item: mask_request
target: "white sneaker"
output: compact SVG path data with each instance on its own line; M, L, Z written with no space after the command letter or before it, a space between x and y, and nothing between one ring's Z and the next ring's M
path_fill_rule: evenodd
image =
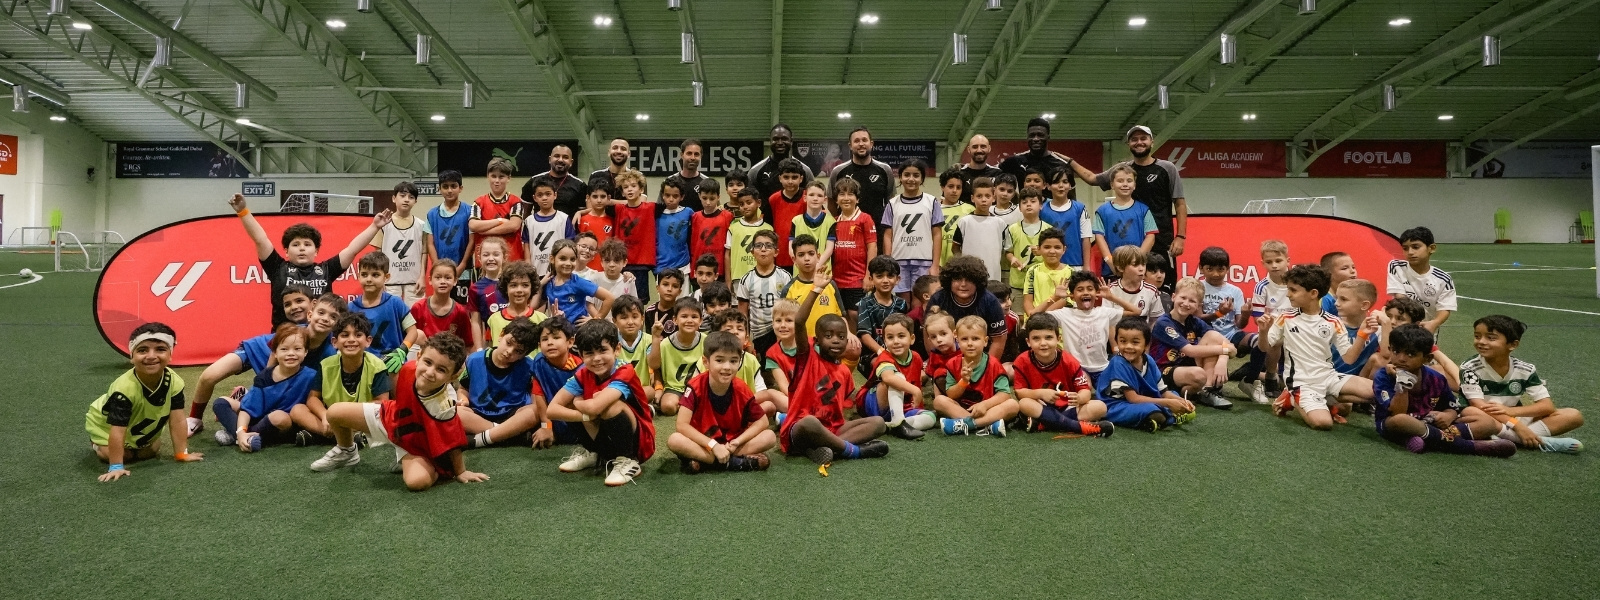
M311 470L318 472L327 472L343 467L353 466L360 463L360 452L353 447L346 449L336 445L310 465Z
M199 418L189 417L186 419L187 423L188 437L192 438L203 430L203 420Z
M393 463L391 469L391 473L398 474L403 474L403 469L400 454L402 450L397 446L395 448L395 453Z
M1252 401L1259 404L1269 404L1270 402L1266 395L1263 381L1258 379L1251 387L1250 396Z
M570 473L592 468L597 464L598 459L598 455L579 446L575 448L566 460L559 465L559 471Z
M609 462L609 473L603 482L608 486L621 486L633 481L635 477L642 473L642 467L636 460L625 457L619 457Z

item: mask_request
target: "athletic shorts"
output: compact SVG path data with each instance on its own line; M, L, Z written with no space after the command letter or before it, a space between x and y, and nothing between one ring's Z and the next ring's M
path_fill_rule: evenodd
M1353 376L1344 374L1337 374L1329 378L1316 381L1304 382L1299 380L1295 380L1295 388L1301 410L1308 413L1317 410L1328 410L1329 403L1336 403L1340 391L1345 382Z
M928 274L931 264L923 264L906 260L899 260L898 263L901 269L900 278L894 289L894 293L903 293L912 291L915 281L920 277Z
M1069 405L1067 408L1058 408L1052 403L1047 403L1042 406L1041 419L1036 419L1036 423L1048 422L1053 416L1056 421L1062 418L1072 420L1078 420L1078 407Z
M415 283L409 284L394 284L392 283L385 286L385 291L401 299L408 308L423 298L416 293L416 288Z
M876 416L888 421L893 419L886 401L881 407L876 394L876 389L866 393L857 408L858 415L862 418ZM910 402L906 402L904 409L904 415L908 417L925 412L921 409L912 407Z
M253 337L242 340L233 353L240 357L246 369L259 373L267 372L272 356L272 351L265 341Z
M1181 388L1175 380L1174 375L1176 369L1181 367L1178 365L1170 365L1162 370L1162 380L1169 389L1177 390Z
M856 310L863 298L865 298L867 292L859 288L838 288L839 299L845 310L850 311Z

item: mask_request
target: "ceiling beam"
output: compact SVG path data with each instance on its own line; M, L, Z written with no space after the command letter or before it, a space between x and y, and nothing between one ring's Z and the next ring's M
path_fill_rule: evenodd
M448 42L408 0L385 0L385 3L394 8L419 33L430 37L432 47L440 56L464 81L472 83L474 94L483 99L490 98L491 92L488 86L453 48Z
M501 0L502 8L512 17L510 21L527 50L538 63L544 65L546 78L562 112L580 143L580 163L584 172L596 170L605 154L600 127L583 93L583 87L569 57L566 53L539 0Z
M363 160L389 167L393 172L414 175L419 174L416 170L406 165L383 160L351 150L347 148L314 140L252 120L248 127L273 134L308 146L320 148L329 152L343 154L356 159ZM210 114L216 118L233 118L226 114L203 106L190 104L190 108L198 112Z
M253 162L242 147L259 146L262 139L230 118L220 118L190 109L189 105L205 106L224 115L228 114L198 92L171 91L166 88L188 88L193 87L169 69L156 69L143 88L136 83L151 61L149 57L81 14L71 14L70 19L46 16L40 3L0 2L0 18L36 39L125 86L232 156L254 174ZM92 23L93 29L79 30L66 25L69 20Z
M170 39L172 47L191 57L201 64L238 83L247 83L250 93L270 101L276 101L278 95L271 88L210 51L184 34L177 31L172 27L130 0L94 0L95 3L133 25L156 37Z
M1526 134L1487 153L1486 155L1464 169L1468 174L1476 170L1503 153L1542 136L1549 132L1564 126L1600 109L1600 102L1597 102Z
M1044 26L1050 13L1057 4L1057 0L1018 0L974 80L972 89L968 90L947 137L947 149L962 148L969 137L975 133L1012 68L1020 59L1022 53Z
M784 27L783 22L784 4L783 0L773 0L773 14L772 18L773 30L771 37L769 102L769 122L775 125L780 122L781 96L781 77L783 38Z
M934 63L926 80L927 83L939 84L946 69L952 65L954 46L953 38L947 38L940 53ZM952 34L966 34L974 20L985 4L984 0L968 0L967 4L957 21ZM973 58L971 54L969 44L969 59ZM926 97L926 88L924 88L924 97Z
M1573 93L1578 92L1600 80L1600 69L1597 69L1570 81L1567 85L1548 92L1506 113L1464 137L1461 143L1470 144L1498 131L1520 118L1533 113L1548 104L1559 100L1580 98Z
M1087 33L1098 20L1102 13L1110 4L1112 0L1102 0L1089 17L1071 38L1071 42L1060 54L1057 61L1050 74L1044 81L1044 85L1050 85L1058 75L1073 51ZM1031 55L1024 55L1028 59Z
M305 57L321 66L350 100L354 101L379 129L405 150L412 168L419 172L430 172L434 166L427 164L426 148L430 140L417 123L389 92L361 91L356 87L383 87L383 83L363 65L358 55L354 54L325 27L322 21L301 5L298 0L237 0L254 16L284 40L300 50Z
M1140 96L1141 102L1149 102L1156 98L1159 85L1170 85L1190 75L1209 63L1217 60L1220 48L1220 35L1225 34L1235 35L1249 27L1281 4L1281 0L1256 0L1235 13L1227 22L1213 30L1202 44L1189 53L1177 64L1170 68L1154 81L1145 87Z
M57 90L53 87L5 67L0 67L0 80L11 86L21 85L25 86L29 94L41 98L57 105L64 106L71 101L70 94Z

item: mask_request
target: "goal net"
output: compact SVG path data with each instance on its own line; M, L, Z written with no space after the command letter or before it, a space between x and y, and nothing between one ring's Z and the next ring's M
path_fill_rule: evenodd
M368 196L360 196L320 193L296 193L288 196L283 202L280 211L286 213L335 213L358 214L373 214L373 198Z
M1337 198L1333 196L1266 199L1251 200L1246 203L1242 212L1246 214L1309 214L1333 216L1337 216Z

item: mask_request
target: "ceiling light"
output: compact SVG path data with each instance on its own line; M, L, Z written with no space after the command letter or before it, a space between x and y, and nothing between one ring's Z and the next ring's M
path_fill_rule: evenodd
M475 93L473 84L469 81L463 83L463 108L470 109L474 108L475 100Z
M446 120L446 116L443 114L435 114L430 117L432 121L437 122L442 122Z
M343 30L348 25L345 21L335 18L326 20L325 23L326 27L333 30Z
M637 113L634 117L636 121L649 121L650 115L643 113Z
M1129 18L1128 22L1128 26L1137 28L1145 26L1147 23L1147 18L1140 16Z
M967 35L960 33L954 33L952 40L952 65L958 65L965 64L968 58L967 43Z
M1382 105L1384 111L1393 111L1397 106L1398 99L1396 89L1392 84L1384 84L1382 87L1382 95L1383 93Z
M838 118L842 120L847 120L852 117L851 113L847 112L839 112L837 115Z
M602 15L597 15L593 21L596 26L601 27L608 27L612 25L612 20L610 17Z
M683 0L668 0L668 9L672 11L680 11L683 7Z
M1053 120L1057 117L1056 113L1050 112L1045 113L1041 114L1041 118L1048 120Z
M1161 110L1170 110L1170 87L1166 84L1160 84L1158 87L1157 94L1158 108Z
M1501 63L1500 45L1499 38L1491 35L1487 35L1482 38L1483 45L1482 52L1482 66L1487 67L1497 66Z
M244 109L249 108L250 102L250 93L248 83L238 81L235 85L235 100L234 107L237 109Z
M706 92L704 83L703 81L693 80L691 82L693 106L698 107L703 106Z
M1305 15L1314 14L1317 10L1317 0L1300 0L1298 12L1299 15Z
M1252 121L1256 120L1257 116L1255 113L1244 113L1242 116L1242 120L1248 121Z
M1436 117L1441 121L1450 121L1454 119L1453 115L1447 114L1443 114Z
M926 89L926 96L928 100L928 109L938 109L938 84L935 82L928 82Z
M1399 17L1391 20L1388 23L1389 26L1394 27L1399 27L1407 25L1411 23L1411 19L1403 17Z
M73 28L79 30L89 30L93 29L93 25L85 21L75 21L71 24Z
M689 32L682 32L680 35L680 63L685 64L691 64L695 62L695 38L693 33Z
M1238 58L1237 51L1237 35L1229 34L1224 33L1220 35L1219 44L1219 63L1226 65L1236 63Z
M1003 10L1002 0L988 0L984 10L994 11Z
M65 116L57 115L53 115L49 117L51 121L62 122L68 121Z
M236 121L237 124L247 126L252 126L252 121L247 118L237 118Z
M878 15L869 13L868 14L864 14L859 18L859 22L865 24L874 24L878 23L879 19Z
M369 13L373 11L372 0L357 0L356 5L357 11L363 13Z

